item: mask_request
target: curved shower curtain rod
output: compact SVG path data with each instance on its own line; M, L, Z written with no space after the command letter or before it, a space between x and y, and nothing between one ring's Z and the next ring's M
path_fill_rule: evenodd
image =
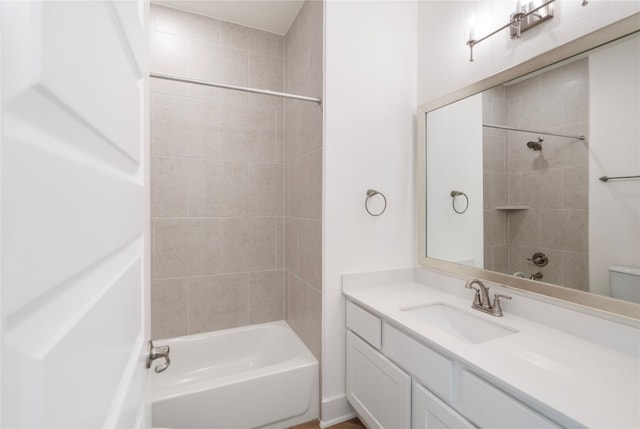
M533 130L518 128L500 125L488 124L483 124L483 127L493 128L514 131L528 132L537 134L554 136L581 140L585 140L585 136L575 136L545 132Z
M310 97L287 93L266 90L218 83L203 81L159 73L154 73L150 73L150 77L155 78L179 82L195 84L205 86L214 87L233 90L258 94L281 97L303 101L315 102L316 103L321 104L321 99L319 98Z

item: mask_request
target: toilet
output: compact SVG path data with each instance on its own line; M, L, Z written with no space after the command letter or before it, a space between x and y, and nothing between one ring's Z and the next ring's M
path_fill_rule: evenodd
M627 267L621 266L609 266L611 293L612 297L638 303L640 303L640 268Z

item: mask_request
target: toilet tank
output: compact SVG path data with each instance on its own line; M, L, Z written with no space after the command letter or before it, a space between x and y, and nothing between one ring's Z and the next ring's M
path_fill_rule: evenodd
M609 266L610 276L610 281L612 297L629 301L640 303L640 268L617 266Z

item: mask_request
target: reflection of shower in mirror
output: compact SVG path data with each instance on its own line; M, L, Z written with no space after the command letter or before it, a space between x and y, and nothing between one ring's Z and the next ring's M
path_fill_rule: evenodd
M535 141L531 141L527 142L527 146L528 148L533 150L534 151L538 151L542 150L542 146L541 144L544 140L543 136L538 136L537 140Z
M425 176L427 203L424 219L427 257L452 261L472 260L476 268L509 275L503 279L509 286L529 288L523 278L619 299L612 291L608 267L619 265L640 267L640 254L635 237L640 226L638 211L640 194L636 181L627 180L611 181L607 187L597 178L617 174L635 175L639 171L638 118L640 105L637 93L640 62L640 37L639 33L571 59L427 112L425 120ZM451 189L464 189L477 203L463 216L451 216L451 199L447 197ZM534 263L537 251L548 256L548 265L542 268ZM464 228L464 239L450 240ZM464 166L460 165L459 153L465 153ZM459 160L453 166L449 159Z

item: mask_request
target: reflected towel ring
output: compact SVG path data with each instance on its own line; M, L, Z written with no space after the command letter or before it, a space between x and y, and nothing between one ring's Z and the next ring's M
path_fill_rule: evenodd
M387 201L385 195L380 192L376 190L370 189L366 192L367 196L365 200L365 211L372 216L379 216L385 212L387 205ZM376 195L380 195L383 199L384 203L384 205L382 209L379 213L372 213L368 207L369 199Z
M468 197L465 193L460 191L452 190L450 194L453 199L452 204L453 210L458 214L462 214L466 212L469 206L469 201ZM461 211L457 210L455 205L456 199L459 196L464 196L464 197L466 201L465 208Z

